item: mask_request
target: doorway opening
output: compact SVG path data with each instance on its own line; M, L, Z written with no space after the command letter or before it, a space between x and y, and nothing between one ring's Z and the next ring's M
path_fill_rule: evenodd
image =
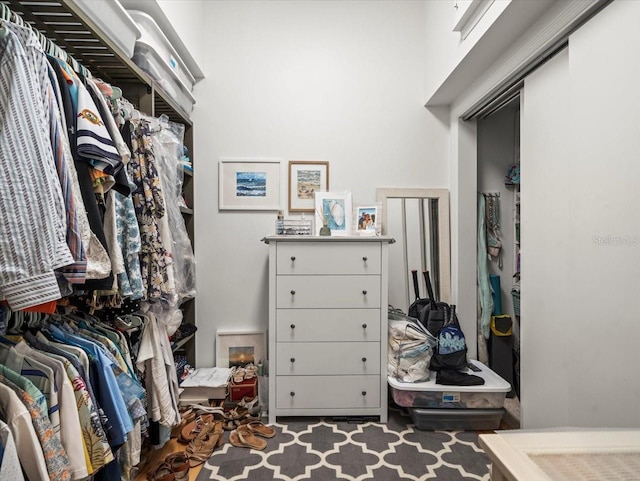
M478 358L511 384L512 388L505 402L505 422L515 428L520 427L520 311L519 306L520 276L520 92L516 91L512 96L476 118L477 126L477 181L478 203L478 324Z

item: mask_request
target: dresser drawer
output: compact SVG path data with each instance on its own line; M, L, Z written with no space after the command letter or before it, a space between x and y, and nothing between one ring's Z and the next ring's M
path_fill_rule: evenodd
M377 243L364 243L342 242L327 244L316 244L289 242L277 245L276 275L338 274L377 275L381 273L381 246Z
M276 375L335 375L339 374L350 375L360 374L364 375L373 374L380 375L380 344L376 342L365 342L355 343L351 342L335 343L309 342L311 343L277 343Z
M320 342L369 341L380 341L380 309L279 309L275 312L277 317L276 326L276 342L303 342L316 341Z
M370 376L277 376L276 381L276 408L283 409L334 408L338 409L351 408L371 408L380 407L380 375Z
M300 308L380 308L380 276L276 276L276 305L277 309Z

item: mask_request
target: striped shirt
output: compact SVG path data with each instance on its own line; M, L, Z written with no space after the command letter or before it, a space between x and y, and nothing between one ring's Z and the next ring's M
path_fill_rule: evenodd
M60 292L53 269L73 263L73 258L66 243L66 227L60 215L65 210L59 180L55 170L52 150L48 137L49 125L44 123L45 116L41 91L34 77L28 56L14 33L4 28L0 39L0 210L3 214L0 219L0 295L5 298L13 309L21 309L60 298Z

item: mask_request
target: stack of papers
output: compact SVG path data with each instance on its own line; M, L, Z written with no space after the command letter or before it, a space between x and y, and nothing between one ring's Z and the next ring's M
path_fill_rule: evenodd
M189 374L182 382L180 386L181 390L180 397L181 404L196 403L205 403L212 399L225 399L227 396L227 387L233 370L230 368L198 368Z

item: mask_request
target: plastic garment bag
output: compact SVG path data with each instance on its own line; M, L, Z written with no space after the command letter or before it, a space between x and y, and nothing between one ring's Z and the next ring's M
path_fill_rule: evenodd
M166 234L170 238L163 242L170 247L173 264L173 272L176 296L176 305L180 305L184 301L195 296L195 258L183 215L180 208L184 203L182 192L184 177L183 169L180 160L183 155L184 126L170 121L164 115L159 118L160 128L155 130L153 136L153 146L157 161L159 174L165 198L167 220L169 228Z
M429 367L436 343L436 338L423 327L418 320L408 316L397 310L390 310L388 314L388 340L389 344L388 355L388 374L402 382L421 382L429 380L430 374Z

